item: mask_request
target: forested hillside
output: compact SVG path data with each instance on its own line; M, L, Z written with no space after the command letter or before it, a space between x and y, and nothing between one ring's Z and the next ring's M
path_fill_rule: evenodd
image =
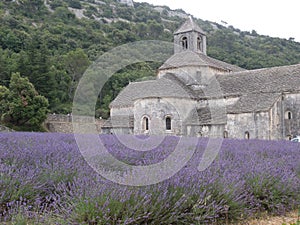
M75 89L79 80L86 69L99 55L119 45L140 40L159 40L172 41L174 30L180 26L188 15L182 10L173 11L166 7L157 7L144 3L136 3L132 6L113 0L88 0L84 1L72 0L4 0L0 2L0 85L8 87L11 75L19 72L22 77L27 77L39 93L48 99L50 112L59 113L70 113ZM197 23L206 31L208 38L208 55L227 62L249 69L300 63L300 43L296 42L291 38L288 40L261 36L254 31L250 32L244 32L232 27L226 27L207 21L196 19ZM97 116L108 117L108 105L123 87L131 81L153 77L158 66L157 63L143 63L137 65L133 65L121 71L110 79L100 94L97 112Z

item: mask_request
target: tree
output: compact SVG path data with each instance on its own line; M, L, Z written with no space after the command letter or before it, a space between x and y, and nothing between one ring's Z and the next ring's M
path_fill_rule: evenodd
M143 23L139 23L136 25L137 33L141 38L147 37L146 36L148 35L147 24Z
M18 65L17 64L18 54L13 52L9 50L2 50L0 47L0 85L4 85L4 86L8 87L11 73L14 72Z
M39 16L43 14L48 13L44 4L44 1L42 0L20 0L19 3L21 6L25 15L31 17Z
M254 36L258 36L258 33L254 30L252 30L251 35Z
M13 73L10 82L9 89L3 86L0 86L0 101L1 105L0 109L1 121L7 126L17 130L42 131L41 125L47 116L48 110L48 100L44 97L38 94L34 87L32 83L29 82L28 78L22 78L19 73Z
M71 83L69 87L69 96L71 100L73 97L74 92L80 79L90 64L90 62L87 56L82 49L77 49L73 51L70 51L66 56L65 54L64 61L66 70L71 79Z
M2 112L6 112L8 109L7 100L9 93L9 89L4 86L1 86L0 84L0 116L4 113ZM1 116L0 118L1 120Z
M58 7L63 7L64 6L64 2L63 2L60 0L52 0L49 4L52 10L54 10Z
M82 6L79 0L69 0L68 3L69 3L69 7L76 8L77 9L81 9L82 7Z
M164 29L162 25L153 20L151 20L150 22L149 20L148 32L155 38L157 38L163 33Z

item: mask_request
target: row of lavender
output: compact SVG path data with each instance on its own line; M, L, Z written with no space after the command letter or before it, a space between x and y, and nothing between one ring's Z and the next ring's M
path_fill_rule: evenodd
M299 207L300 197L300 145L286 141L232 140L224 140L219 154L210 167L202 172L196 170L208 140L203 138L198 141L197 150L193 157L185 167L173 177L158 184L141 187L122 186L104 179L91 168L83 158L77 146L73 135L59 134L25 133L2 133L0 137L0 221L27 221L39 224L202 224L207 223L211 224L216 221L240 219L262 211L267 211L277 214ZM164 159L171 153L178 142L178 137L167 137L157 148L147 152L137 152L127 148L120 143L117 137L110 135L101 137L107 149L117 158L133 165L146 165L158 162ZM186 142L187 152L191 146Z

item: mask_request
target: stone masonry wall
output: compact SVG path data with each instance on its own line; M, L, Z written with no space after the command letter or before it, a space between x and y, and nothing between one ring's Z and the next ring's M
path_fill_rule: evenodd
M134 103L134 134L145 134L143 126L143 118L146 117L149 119L149 133L146 134L156 135L185 135L186 133L183 129L183 121L185 121L191 110L195 107L196 103L194 100L188 99L164 98L148 98L146 99L139 100ZM171 120L171 130L166 130L166 119L168 116Z
M298 135L300 135L300 96L299 92L294 94L287 94L284 99L283 109L282 110L284 115L282 115L284 119L284 126L285 136L288 137L288 136L292 137Z
M50 132L69 133L73 133L72 115L53 114L49 114L48 117L45 122L45 126ZM100 119L96 119L94 124L93 120L92 122L88 117L82 117L82 120L76 121L76 125L80 126L80 124L85 124L90 123L95 125L96 127L97 132L101 133L101 128L103 125L105 121L106 120Z
M228 136L229 138L233 138L244 139L247 131L248 134L249 132L249 138L252 139L269 139L270 137L270 131L269 126L270 128L269 119L269 113L267 112L259 112L255 113L249 113L233 114L229 114L227 115L228 119L226 127L226 129L228 132Z

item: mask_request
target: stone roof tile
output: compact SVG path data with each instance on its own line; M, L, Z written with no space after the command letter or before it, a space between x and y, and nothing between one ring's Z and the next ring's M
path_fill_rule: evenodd
M220 124L225 124L227 120L226 111L224 110L218 110L218 108L215 108L213 109L207 106L208 107L203 107L196 109L192 110L188 116L185 122L186 125L201 125Z
M149 98L169 97L180 98L198 98L193 91L185 85L177 78L172 74L167 74L161 78L156 80L147 81L130 83L127 87L124 88L116 98L110 105L110 107L120 107L133 106L133 104L136 99Z
M247 93L276 93L289 92L300 91L300 64L296 64L296 65L276 67L245 71L237 72L226 75L217 75L216 77L223 91L224 95L232 95L236 94L241 95Z
M231 96L239 96L240 99L234 105L227 108L227 113L237 113L250 112L265 111L271 108L283 92L300 92L300 64L296 64L298 65L275 67L255 70L237 72L226 75L216 75L214 80L217 81L221 89L221 96L219 91L217 96L212 96L214 97ZM203 95L208 93L214 95L214 92L205 90L198 92L194 91L181 80L172 74L167 74L158 80L156 80L132 83L127 86L111 104L111 107L116 107L133 106L134 101L141 98L158 97L191 98L195 99L198 98L210 98L211 96ZM214 85L208 85L206 89L214 89Z
M234 105L227 107L227 113L237 114L238 113L260 112L268 111L280 97L282 95L278 93L250 93L240 97L240 98Z
M173 33L175 34L186 33L184 32L194 31L198 32L202 34L206 34L205 33L194 21L191 17L190 18L186 20L184 24L177 30Z
M237 72L246 70L239 67L210 57L202 53L198 53L188 50L187 50L175 54L168 59L159 69L161 70L166 69L177 68L191 66L208 66L210 67L219 69L230 72Z

